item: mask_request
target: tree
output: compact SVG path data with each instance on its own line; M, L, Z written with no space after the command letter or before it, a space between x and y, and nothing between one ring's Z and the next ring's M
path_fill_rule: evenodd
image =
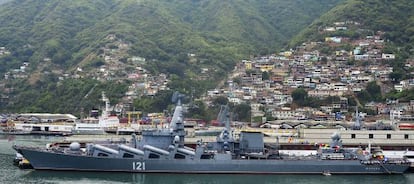
M363 103L369 102L372 101L371 95L365 90L361 90L363 91L358 92L356 95L360 102Z
M270 78L270 74L266 71L265 70L262 74L262 80L269 80Z
M229 101L228 101L227 97L221 96L219 96L215 98L212 103L214 107L215 106L220 107L222 105L227 105Z
M135 100L133 104L135 109L140 110L144 112L162 112L162 111L167 109L168 107L168 105L172 104L171 99L172 95L172 91L160 91L155 97L145 96Z
M327 64L328 59L326 59L328 58L324 56L322 57L321 58L321 63L323 64Z
M204 119L207 119L207 109L205 103L202 102L204 101L196 101L189 107L188 112L188 117Z
M298 88L293 91L291 97L292 95L293 102L297 104L302 106L306 104L305 100L307 100L308 96L308 94L306 90L302 88Z
M376 101L378 101L376 102L381 101L382 97L381 92L381 87L378 85L377 85L375 81L371 81L373 82L369 82L366 88L366 90L370 95L372 100Z
M246 103L242 103L242 104L235 105L233 109L233 117L235 117L235 120L240 121L246 122L250 122L251 116L251 109L250 105Z
M242 85L242 81L241 77L237 77L233 79L233 82L240 86Z
M392 82L394 83L398 83L402 79L404 75L402 71L401 70L399 71L395 71L389 74L389 76Z

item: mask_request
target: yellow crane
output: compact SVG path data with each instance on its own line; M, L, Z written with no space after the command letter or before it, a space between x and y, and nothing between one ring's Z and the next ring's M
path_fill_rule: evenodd
M135 115L136 119L139 119L141 114L143 113L140 111L129 111L127 112L128 118L128 124L130 127L131 121L131 116L134 115Z

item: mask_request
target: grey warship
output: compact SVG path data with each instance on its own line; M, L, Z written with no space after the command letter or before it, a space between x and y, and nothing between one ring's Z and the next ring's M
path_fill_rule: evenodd
M242 132L236 137L231 130L228 114L224 129L214 142L205 143L200 140L194 149L184 145L185 133L183 115L183 109L180 98L178 96L172 119L168 128L149 129L142 131L141 138L133 135L130 141L122 143L89 143L82 149L78 143L74 142L68 148L56 147L32 147L13 145L14 149L30 162L33 168L39 170L93 171L155 173L227 173L240 174L244 173L253 174L322 174L326 175L335 174L401 174L409 168L409 162L404 159L388 159L384 157L380 149L368 149L364 151L362 148L343 148L339 134L332 135L332 141L329 147L319 147L317 155L303 156L297 157L280 155L277 149L264 145L263 134L259 132Z

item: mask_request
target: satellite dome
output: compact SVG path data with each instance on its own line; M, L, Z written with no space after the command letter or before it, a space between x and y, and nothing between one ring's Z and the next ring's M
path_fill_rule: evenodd
M179 143L180 141L180 137L176 135L174 138L174 143Z
M72 142L69 147L71 151L79 151L80 149L80 143L76 142Z

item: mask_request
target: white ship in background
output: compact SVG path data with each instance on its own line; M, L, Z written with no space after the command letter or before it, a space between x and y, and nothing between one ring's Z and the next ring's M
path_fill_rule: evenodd
M121 134L125 134L130 135L128 134L136 133L136 134L140 133L140 127L139 123L131 123L130 117L128 119L128 123L121 123L121 122L117 115L112 113L117 107L112 107L110 104L110 100L106 96L104 92L102 92L102 101L105 102L105 106L100 116L98 116L99 112L96 110L92 112L90 117L83 119L80 123L76 123L75 127L73 131L76 134L103 134L108 133Z
M107 130L108 132L117 131L118 127L120 127L120 121L117 115L113 115L111 114L112 110L109 99L106 96L104 92L102 92L102 99L105 103L105 107L102 111L102 112L101 116L97 117L98 112L96 111L92 111L91 116L81 120L81 122L76 123L74 128L73 131L74 134L105 134Z
M73 134L90 135L100 135L105 134L104 128L99 124L99 119L98 119L95 117L88 117L84 119L83 119L76 123L74 128L73 130Z

